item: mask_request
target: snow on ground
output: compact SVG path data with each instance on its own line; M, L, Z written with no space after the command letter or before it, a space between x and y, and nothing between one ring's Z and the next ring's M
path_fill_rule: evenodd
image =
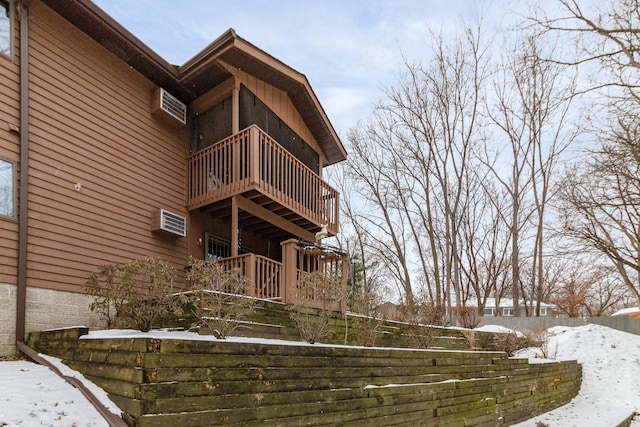
M108 423L104 420L98 412L77 389L67 383L47 367L26 361L2 361L0 365L0 427L6 427L21 426L25 427L40 426L90 427L108 427Z
M576 360L583 365L583 381L579 395L563 407L516 425L518 427L537 427L544 423L550 427L614 427L634 412L640 412L640 336L622 332L598 325L586 325L574 328L556 327L549 329L548 354L559 360ZM47 368L30 362L22 361L0 361L0 427L29 426L102 427L108 425L78 390L66 383ZM86 338L149 336L167 339L216 339L183 332L153 332L145 334L132 331L95 331ZM300 342L277 341L234 337L232 341L271 343L295 345L307 345ZM518 357L527 357L534 362L543 362L538 351L529 349L521 352ZM113 405L103 394L99 398L113 411ZM505 331L501 327L487 326L483 330ZM640 427L640 415L632 422L631 427ZM62 370L61 365L53 358L47 358ZM66 368L63 372L67 376L72 372Z
M539 422L545 423L552 427L615 427L634 412L640 413L640 336L593 324L573 328L558 326L549 329L549 356L561 360L577 360L583 367L582 386L578 396L567 405L516 425L518 427L537 427ZM525 350L518 356L534 358L540 353L533 350ZM640 416L637 416L631 426L640 427Z

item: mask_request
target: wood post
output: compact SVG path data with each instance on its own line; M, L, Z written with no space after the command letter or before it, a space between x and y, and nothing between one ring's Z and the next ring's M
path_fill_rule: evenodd
M248 281L245 288L245 292L246 296L251 297L256 296L256 288L259 284L258 281L262 278L258 278L256 274L256 256L254 253L250 253L246 260L245 271L245 275Z
M297 277L297 251L298 241L295 239L290 239L281 243L282 249L282 270L280 294L284 303L290 303L294 301Z
M231 257L238 257L238 236L239 232L238 225L238 207L237 196L232 196L231 212Z
M257 185L261 182L260 171L260 135L259 130L254 124L249 130L249 173L250 185Z

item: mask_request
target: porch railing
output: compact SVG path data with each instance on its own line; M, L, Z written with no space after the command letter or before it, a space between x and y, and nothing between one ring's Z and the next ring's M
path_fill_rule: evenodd
M188 162L188 209L194 209L253 189L262 193L316 224L327 224L330 233L337 233L339 193L325 182L315 173L259 128L253 125L192 155Z
M239 269L240 273L247 277L249 283L245 290L245 296L276 300L286 303L327 310L344 312L346 308L346 298L348 266L348 258L344 255L331 253L314 247L301 247L298 240L292 239L282 243L283 251L283 259L281 263L262 256L251 254L246 254L235 257L218 260L226 269ZM305 280L316 272L320 280Z
M235 257L223 259L219 261L225 269L238 269L240 273L249 279L249 284L245 289L245 295L253 297L276 300L281 300L281 285L282 263L270 259L265 257L253 254L246 254Z

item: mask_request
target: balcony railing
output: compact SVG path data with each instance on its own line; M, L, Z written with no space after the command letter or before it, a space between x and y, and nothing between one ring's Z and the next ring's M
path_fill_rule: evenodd
M196 153L189 158L188 185L188 209L194 209L237 195L253 190L258 191L299 215L316 224L327 224L328 231L333 234L337 233L339 193L325 182L314 172L291 154L259 128L253 125L230 137L216 143Z
M314 247L301 247L296 239L292 239L282 243L283 253L283 262L278 262L265 257L253 254L247 254L218 260L225 269L236 269L249 280L244 290L244 295L252 297L275 300L287 303L313 308L344 312L346 308L346 297L348 266L348 256ZM305 280L311 273L318 273L319 280Z
M281 300L281 289L282 263L270 259L265 257L250 253L235 257L227 258L217 261L222 264L223 268L227 270L232 269L238 269L240 273L248 279L249 283L245 290L245 295L258 298L277 300Z

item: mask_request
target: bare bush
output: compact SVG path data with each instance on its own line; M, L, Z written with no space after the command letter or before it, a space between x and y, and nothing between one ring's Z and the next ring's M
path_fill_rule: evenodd
M372 292L360 292L353 295L351 301L351 310L355 313L346 324L348 329L345 335L345 343L350 334L351 341L358 345L365 346L374 346L379 333L380 327L384 324L386 316L386 311L383 305L379 304L379 296Z
M85 286L85 292L93 298L89 306L90 310L97 313L106 323L108 329L115 327L115 318L119 304L125 302L118 297L120 293L119 288L121 287L120 276L121 270L119 266L115 265L104 265L99 267L98 272L95 272L90 275Z
M298 304L289 305L290 317L298 329L301 336L304 340L312 344L327 337L329 333L328 327L329 319L329 312L323 308L316 313ZM305 274L301 277L298 289L304 289L307 295L320 296L324 305L328 305L333 302L340 300L343 296L333 292L326 292L330 290L338 289L335 279L320 272L314 272Z
M470 349L474 349L475 347L475 330L473 329L462 329L461 332L469 344Z
M519 334L515 332L511 332L509 333L496 333L494 337L494 346L496 350L506 352L510 357L514 356L517 351L532 347L540 348L541 344L539 336L530 332Z
M547 359L555 359L557 355L557 345L553 347L551 345L549 332L545 329L538 330L528 330L521 333L512 332L508 333L496 333L494 337L494 348L499 351L505 351L509 356L513 356L520 350L530 348L534 348L540 351L539 357Z
M255 310L256 299L242 296L248 284L248 280L239 269L233 269L225 270L221 264L215 261L192 260L190 262L190 268L187 274L187 279L193 283L188 299L190 308L197 320L191 327L204 327L211 331L217 338L224 339L238 328L243 326L242 321Z
M313 344L326 338L329 334L329 312L325 310L313 310L294 305L287 308L290 310L290 317L295 324L302 338L308 343Z
M549 359L556 359L558 350L557 344L552 347L550 341L550 335L547 329L539 329L541 330L525 331L525 336L529 337L529 339L533 346L537 347L540 351L542 358Z
M430 348L436 335L434 328L424 324L421 320L430 318L437 315L437 311L432 310L427 306L416 306L404 305L399 307L398 314L398 319L407 325L408 329L408 336L415 348L420 348L425 349Z
M481 322L483 317L478 313L478 308L476 307L463 305L463 306L456 307L453 309L458 325L464 328L472 329L478 326Z
M89 277L85 287L85 292L94 298L90 306L91 311L95 311L105 319L108 327L135 328L145 332L149 331L157 320L165 316L177 314L181 309L181 302L179 296L173 295L175 273L173 268L163 260L151 257L146 257L124 265L105 265L100 267L98 272L92 273Z

